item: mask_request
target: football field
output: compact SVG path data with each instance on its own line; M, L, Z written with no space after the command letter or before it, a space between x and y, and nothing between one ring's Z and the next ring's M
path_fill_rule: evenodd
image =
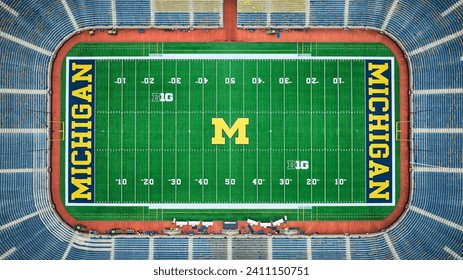
M383 44L297 43L80 43L68 53L62 72L62 121L66 127L62 145L62 196L67 209L76 219L97 220L141 220L152 221L176 218L198 220L234 220L238 219L275 220L285 215L294 220L382 220L391 213L398 199L400 184L400 162L395 127L399 119L398 67L392 52Z

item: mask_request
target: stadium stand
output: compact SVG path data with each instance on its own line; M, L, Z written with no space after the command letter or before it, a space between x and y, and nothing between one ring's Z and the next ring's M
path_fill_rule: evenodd
M281 259L281 260L302 259L307 259L307 242L306 238L273 238L272 243L272 259L276 260Z
M223 260L228 258L227 251L228 242L226 238L221 237L219 238L193 238L193 246L192 251L193 249L193 254L192 258L195 260L205 260L209 259L218 260Z
M162 0L160 1L153 1L154 19L154 26L161 28L218 28L223 26L223 0L211 0L189 1L172 1Z
M222 1L210 1L193 9L188 5L172 5L170 1L132 1L90 0L86 1L2 0L8 8L0 7L0 53L1 57L0 86L0 225L0 259L226 259L300 259L454 259L463 256L463 198L462 103L463 87L462 70L463 44L461 26L463 8L454 0L431 1L361 0L339 1L294 1L294 6L282 7L269 0L238 0L237 27L242 28L274 28L341 27L374 29L383 32L396 40L401 45L409 60L411 78L412 125L411 146L412 150L411 165L413 195L405 215L395 225L381 233L361 236L315 236L286 239L269 236L244 236L228 239L190 237L174 238L146 236L137 238L107 237L78 234L63 223L54 211L49 198L47 151L47 118L50 60L63 41L75 32L91 28L136 26L165 28L204 27L210 28L223 26ZM175 11L168 7L179 7Z

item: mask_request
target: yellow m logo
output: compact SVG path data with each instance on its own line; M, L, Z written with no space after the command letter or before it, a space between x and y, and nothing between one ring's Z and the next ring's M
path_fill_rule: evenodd
M238 118L235 122L230 128L226 123L223 118L212 118L212 124L215 128L215 135L212 139L212 144L217 145L225 144L225 139L223 136L223 131L227 135L230 140L237 131L238 135L235 139L235 144L244 145L249 144L249 138L246 137L246 127L249 123L249 118Z

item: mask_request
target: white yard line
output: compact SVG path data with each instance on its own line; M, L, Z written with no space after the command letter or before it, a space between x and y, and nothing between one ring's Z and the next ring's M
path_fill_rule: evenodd
M137 199L137 151L136 153L137 147L137 101L136 97L137 89L137 61L135 61L135 65L134 70L135 68L134 74L135 78L134 87L134 149L134 187L133 185L134 193L134 200L136 203Z
M151 137L150 138L151 133L150 130L151 108L150 103L151 105L151 86L149 82L148 85L148 125L147 129L148 135L148 149L149 151L151 147L150 143ZM151 160L151 152L148 152L148 165L147 163L148 171L148 178L151 178L150 168ZM151 77L151 61L148 61L148 77ZM150 186L148 189L148 199L146 200L150 201L150 188L151 190Z
M161 118L161 202L164 202L164 102L161 102L161 111L162 109ZM161 65L161 92L164 93L164 60L162 60Z
M189 78L188 87L188 97L189 101L188 104L189 108L188 113L188 175L189 179L188 182L188 201L191 202L191 61L189 61L189 65L188 66L189 71L188 80Z
M242 151L242 165L243 187L242 185L243 191L243 203L245 200L245 187L246 183L245 172L245 148L243 144ZM243 116L244 118L245 106L245 74L244 59L242 65L243 81L242 100L242 108Z
M204 123L205 119L205 115L204 113L205 109L204 104L205 106L204 93L204 83L202 83L202 130L202 179L202 202L204 202L204 191L205 167L205 155L204 151L205 139L205 125ZM202 78L204 78L204 61L202 61Z
M310 164L313 165L313 84L311 81L310 86ZM314 180L313 175L313 169L314 168L310 167L310 171L311 185L310 189L311 191L311 196L310 200L313 201L313 184ZM313 76L313 61L310 61L310 77L312 80Z
M296 132L297 136L296 138L297 156L297 160L301 160L300 155L299 148L300 128L299 129L300 121L300 115L299 96L300 92L299 91L299 61L300 60L296 61L296 94L297 92L296 98L296 102L297 110L296 108L297 113ZM300 193L300 181L299 179L300 171L298 168L296 172L297 173L296 184L297 184L296 189L297 187L297 201L299 201Z
M216 191L216 202L218 202L218 145L216 145L216 154L215 167ZM216 69L215 73L216 81L216 88L215 86L216 96L216 119L218 116L218 82L218 63L216 60Z
M269 80L269 85L270 91L269 98L270 104L269 108L270 114L269 118L270 126L270 143L269 147L270 153L270 161L269 159L270 165L270 177L269 175L270 183L270 202L274 201L273 200L272 194L273 188L273 167L272 169L273 163L273 141L272 116L273 113L272 108L272 78L271 80L272 74L272 61L270 61Z
M353 114L353 67L353 63L351 60L350 64L351 68L351 93L350 91L351 97L351 115L350 113L351 121L351 181L351 202L353 202L354 190L354 151L353 153L354 146L353 148L354 142L354 133Z
M232 103L231 82L229 85L229 123L233 122L232 121L232 107L231 103ZM232 162L232 158L231 141L229 141L229 177L231 180L232 176L232 166L231 168ZM230 183L229 188L229 202L233 201L232 200L232 186ZM232 76L231 71L231 61L229 61L229 77L231 77Z
M107 202L109 202L110 198L110 167L109 165L111 161L110 160L110 116L111 115L107 114L107 163L107 178L106 176L107 184ZM108 73L107 88L107 105L108 113L110 110L110 61L108 61L108 68L107 75Z
M175 176L174 180L175 186L175 201L177 202L178 193L177 195L178 188L177 184L178 174L178 136L178 109L177 100L178 86L176 82L175 85L175 101L174 99L175 107L175 157L175 171L174 169ZM176 80L178 77L178 61L175 61L175 74Z
M283 191L284 189L283 199L284 203L286 200L286 184L285 186L286 178L286 84L283 84L283 181ZM283 64L283 78L286 79L286 64L284 59Z
M324 106L324 114L323 112L324 118L324 161L323 159L324 165L324 201L326 202L327 195L327 191L326 168L326 123L326 61L324 61Z
M338 127L337 136L337 177L339 181L340 175L340 85L340 81L338 81L337 86L337 129ZM338 184L338 202L340 202L340 184ZM337 76L339 80L339 74L339 61L337 61Z
M259 178L259 136L258 132L259 128L259 107L258 103L259 87L259 83L257 83L256 86L256 178ZM259 187L257 187L256 190L256 202L260 201L259 200ZM259 68L258 60L256 60L256 76L259 77L258 66Z

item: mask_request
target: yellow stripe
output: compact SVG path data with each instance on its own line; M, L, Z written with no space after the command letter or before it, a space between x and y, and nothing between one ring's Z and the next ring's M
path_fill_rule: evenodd
M305 13L306 11L307 0L293 0L289 1L271 0L271 12L292 12Z
M255 1L249 0L238 0L238 12L242 13L261 12L267 12L268 9L267 0L253 0Z

